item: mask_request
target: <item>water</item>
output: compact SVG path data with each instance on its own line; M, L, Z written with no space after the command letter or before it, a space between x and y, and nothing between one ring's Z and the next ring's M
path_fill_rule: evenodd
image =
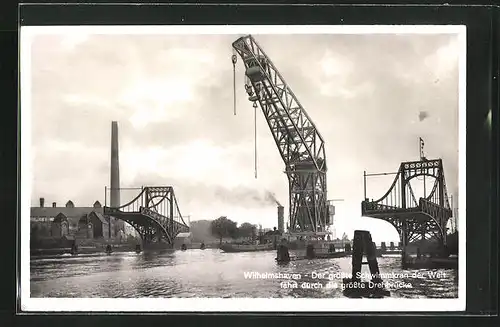
M334 283L340 283L342 279L336 278L332 280L313 278L312 273L336 273L336 275L351 273L351 257L331 259L301 260L278 266L275 261L275 252L224 253L217 249L195 250L158 253L122 253L49 257L35 257L30 260L31 279L30 283L31 297L81 297L122 298L151 297L232 297L274 298L285 297L313 298L343 297L341 289L334 287ZM400 261L399 256L378 258L379 266L381 274L395 273L400 275L393 278L384 278L393 297L418 298L456 298L458 294L458 272L454 270L406 270L407 276L401 276ZM301 276L296 289L284 288L281 283L287 279L259 278L245 278L245 272L296 274ZM319 283L324 287L313 289L299 287L304 282ZM363 273L369 274L368 268L363 266ZM439 272L441 275L431 275Z

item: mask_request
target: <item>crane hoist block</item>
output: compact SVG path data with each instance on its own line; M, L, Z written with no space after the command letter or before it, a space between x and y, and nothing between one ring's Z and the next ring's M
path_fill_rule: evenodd
M246 74L248 77L253 83L263 81L265 77L265 75L262 71L260 67L261 66L253 66L246 69Z
M259 97L257 95L253 95L249 97L249 101L254 102L259 100Z

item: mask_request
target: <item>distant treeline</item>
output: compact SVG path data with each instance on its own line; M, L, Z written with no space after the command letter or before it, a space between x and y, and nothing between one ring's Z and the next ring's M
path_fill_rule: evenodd
M222 242L222 238L228 238L237 239L241 238L252 239L256 239L258 232L258 226L245 222L240 225L224 216L222 216L214 220L200 220L191 222L190 229L192 242L203 242L208 243L216 241Z

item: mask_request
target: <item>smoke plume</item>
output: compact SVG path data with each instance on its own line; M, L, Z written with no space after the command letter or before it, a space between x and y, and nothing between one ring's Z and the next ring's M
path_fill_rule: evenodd
M266 191L265 198L268 201L279 206L282 206L278 200L276 199L275 194L269 191Z
M132 180L131 185L168 185L174 187L176 198L186 205L193 200L193 194L197 194L196 201L202 199L209 202L214 201L220 201L226 203L248 208L254 208L258 207L280 205L274 193L266 190L265 191L247 187L242 185L235 187L226 187L221 185L213 186L202 183L195 183L173 178L166 179L163 177L151 174L139 174ZM126 198L131 200L138 194L138 190L132 190L130 194L127 194Z
M218 186L214 189L214 194L216 198L222 201L236 204L236 203L247 206L257 206L276 205L274 204L280 205L275 196L274 193L267 191L263 192L259 192L258 190L242 186L237 187L233 188L226 188Z

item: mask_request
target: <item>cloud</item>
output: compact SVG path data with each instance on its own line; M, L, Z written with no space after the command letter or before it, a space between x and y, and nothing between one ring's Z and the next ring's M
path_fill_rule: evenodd
M176 117L183 116L176 104L189 103L193 98L193 89L189 81L184 80L181 78L175 79L171 79L138 80L135 84L125 89L119 100L124 106L130 106L134 112L129 119L135 128L142 128L153 122L164 122Z
M428 113L425 111L420 111L419 114L419 121L423 121L424 120L428 117Z

